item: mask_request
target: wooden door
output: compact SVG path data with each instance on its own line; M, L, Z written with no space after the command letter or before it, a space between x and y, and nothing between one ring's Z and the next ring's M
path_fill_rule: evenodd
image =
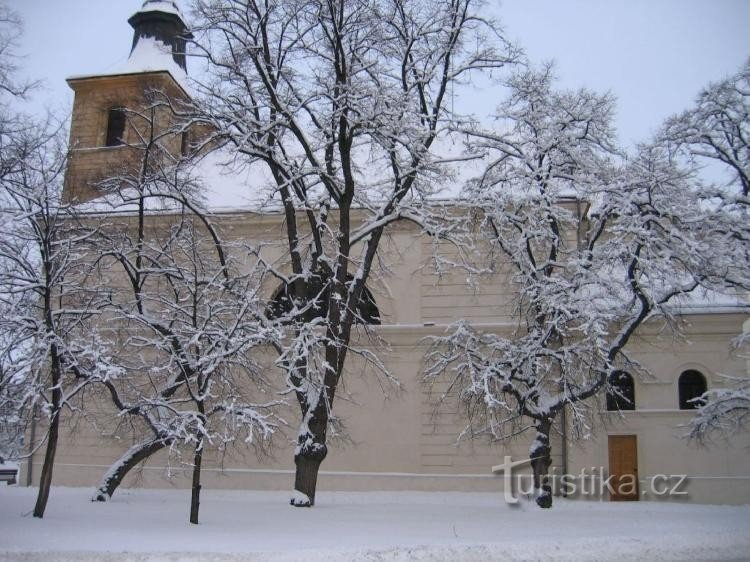
M610 501L635 501L639 500L637 452L637 437L633 435L608 436L609 460L609 470L611 490L610 495Z

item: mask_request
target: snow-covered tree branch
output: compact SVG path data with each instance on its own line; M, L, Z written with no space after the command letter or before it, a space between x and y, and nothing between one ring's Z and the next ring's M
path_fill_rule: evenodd
M209 215L202 208L199 184L193 175L194 160L173 155L168 145L182 125L165 126L159 112L171 111L156 93L152 105L136 110L125 110L131 127L139 133L123 149L139 154L134 167L129 160L120 172L105 179L97 187L102 197L80 207L90 212L85 223L96 226L98 234L89 247L99 277L94 282L110 286L105 311L109 322L98 324L103 338L119 343L118 359L127 376L105 382L106 390L122 421L135 428L135 443L106 473L94 497L102 501L108 499L133 467L162 448L177 455L189 447L193 474L193 484L190 521L198 524L201 464L207 447L222 451L239 442L263 449L282 422L274 413L281 400L257 400L265 383L260 355L265 346L274 346L280 332L265 319L265 304L259 292L264 271L241 264L245 253L222 240Z
M710 84L698 95L694 107L669 119L665 125L662 134L664 138L686 154L697 165L702 165L709 161L716 162L729 175L731 188L737 201L747 206L749 202L750 188L750 58L735 74L719 82Z
M596 404L590 399L611 387L615 372L632 363L627 345L643 323L658 316L676 328L675 307L687 296L707 289L727 291L744 286L748 279L747 261L735 261L746 252L747 223L734 223L731 233L708 219L711 214L693 168L679 166L666 147L657 143L640 146L628 159L617 146L612 124L613 98L586 91L556 91L550 65L516 74L508 83L510 98L499 107L497 130L465 130L472 137L471 150L482 151L488 163L484 174L467 185L463 204L475 207L491 270L506 274L518 299L512 325L504 330L479 330L461 321L444 337L436 338L428 360L427 378L448 377L453 387L472 407L471 431L501 438L533 425L536 435L530 448L538 505L549 508L552 500L546 480L551 461L550 433L558 416L565 408L575 433L585 433Z
M371 0L366 2L301 0L279 3L265 3L252 0L199 0L194 3L198 24L194 30L198 54L208 61L210 78L202 84L202 119L214 132L215 141L228 148L236 165L264 168L272 179L267 200L284 211L289 263L279 293L284 302L277 319L293 333L292 341L281 350L279 364L287 371L289 384L296 396L302 414L295 457L296 471L294 505L314 505L318 469L327 455L327 436L334 400L350 348L353 328L361 322L373 322L367 287L387 226L404 219L441 228L441 221L430 220L428 200L437 194L449 171L436 148L455 119L447 102L448 91L476 71L498 69L517 59L518 53L479 13L472 0L436 1Z
M745 300L750 290L748 282L750 258L750 115L750 59L735 74L719 82L710 84L699 94L693 107L667 121L660 134L662 141L694 168L700 168L709 163L708 170L722 174L722 178L703 187L699 194L704 215L695 219L705 246L724 250L718 255L706 255L706 268L713 273L713 279L707 279L712 285L730 282L743 290ZM702 396L696 417L691 421L689 434L691 438L703 440L717 433L729 434L747 427L748 413L748 387L749 383L748 373L726 373L727 387L711 389ZM740 358L747 358L747 332L738 337L734 346Z
M108 344L95 336L90 321L100 313L96 289L83 287L92 266L85 260L82 248L92 233L76 225L74 208L61 202L63 177L66 161L66 151L58 133L45 133L43 126L29 122L27 132L14 135L13 142L3 156L13 152L14 164L0 180L2 203L2 223L0 237L0 284L3 288L2 305L4 313L0 323L3 335L3 381L0 400L16 402L11 409L19 419L34 423L33 419L39 412L47 422L42 437L47 442L35 515L42 518L48 496L63 409L90 383L116 376L118 371L111 361ZM32 449L41 444L30 443Z

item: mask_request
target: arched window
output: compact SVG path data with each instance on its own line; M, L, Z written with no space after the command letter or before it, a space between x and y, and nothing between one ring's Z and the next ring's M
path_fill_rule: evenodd
M317 296L316 300L304 315L303 319L308 321L314 318L326 316L328 309L329 287L323 288L322 282L319 277L307 282L310 298ZM282 318L293 310L294 295L293 290L293 285L283 285L278 288L270 302L267 311L267 317L272 318ZM356 310L355 324L381 325L381 321L379 311L372 293L365 287ZM353 276L347 275L347 285L353 281Z
M698 408L700 404L690 401L701 396L707 389L707 385L706 380L703 374L696 370L686 370L680 376L678 380L679 408L685 410Z
M610 375L609 382L609 388L606 395L606 406L608 411L631 410L635 410L635 401L634 382L632 376L624 371L617 371Z
M126 121L126 116L125 111L121 108L113 108L108 111L106 138L105 145L109 147L114 146L118 146L124 144L124 136Z

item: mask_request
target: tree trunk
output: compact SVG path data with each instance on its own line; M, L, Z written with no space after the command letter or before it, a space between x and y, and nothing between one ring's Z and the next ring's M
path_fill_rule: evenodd
M295 464L296 468L295 481L295 493L290 502L294 507L312 507L315 502L315 498L319 468L321 464L327 455L327 447L325 443L328 417L326 407L318 405L307 419L307 423L303 425L307 430L299 433L297 449L295 453Z
M201 474L202 455L203 447L203 439L200 439L195 449L192 482L191 507L190 512L190 523L198 525L199 521L199 510L201 486L200 482Z
M128 450L119 460L114 463L103 477L101 482L94 494L92 501L108 501L122 482L128 473L140 463L169 444L169 440L161 439L156 439L143 442L135 445Z
M534 486L537 505L542 508L550 508L552 505L552 491L549 482L548 473L551 462L551 450L549 437L551 426L551 420L545 419L546 420L536 422L536 436L530 447L530 452L531 464L533 472Z
M327 453L326 445L322 445L317 449L317 453L300 453L295 456L296 473L295 474L295 495L291 500L291 505L298 507L311 507L314 505L319 468Z
M37 518L43 518L47 503L51 486L55 458L59 433L60 409L60 404L62 401L62 392L57 384L53 389L53 412L48 433L48 440L41 474L38 494L35 506L33 512L33 516Z

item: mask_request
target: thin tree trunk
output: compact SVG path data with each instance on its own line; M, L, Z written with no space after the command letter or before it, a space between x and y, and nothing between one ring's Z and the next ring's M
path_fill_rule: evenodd
M130 471L143 461L169 444L169 440L165 439L157 439L143 442L133 446L119 459L114 463L103 477L101 482L94 494L92 501L108 501Z
M199 521L199 512L201 485L200 483L203 445L203 439L199 439L195 449L192 482L191 507L190 512L190 523L198 525Z
M549 437L551 426L551 420L545 419L546 420L536 422L536 436L530 447L530 452L531 464L533 472L534 486L537 505L542 508L550 508L552 505L552 491L549 482L548 474L551 463L551 450Z
M52 404L52 410L53 414L50 421L47 445L40 479L38 495L33 512L33 516L37 518L43 518L49 496L52 480L54 464L58 442L62 397L62 392L59 381L59 372L57 359L53 356L53 363L52 368L58 375L53 377Z
M193 468L191 498L190 519L190 523L197 525L199 522L199 512L201 485L200 483L203 447L204 443L203 434L198 438L195 449ZM205 427L206 421L205 417L204 404L201 400L197 400L197 405L200 416L200 426L199 431L205 431Z

